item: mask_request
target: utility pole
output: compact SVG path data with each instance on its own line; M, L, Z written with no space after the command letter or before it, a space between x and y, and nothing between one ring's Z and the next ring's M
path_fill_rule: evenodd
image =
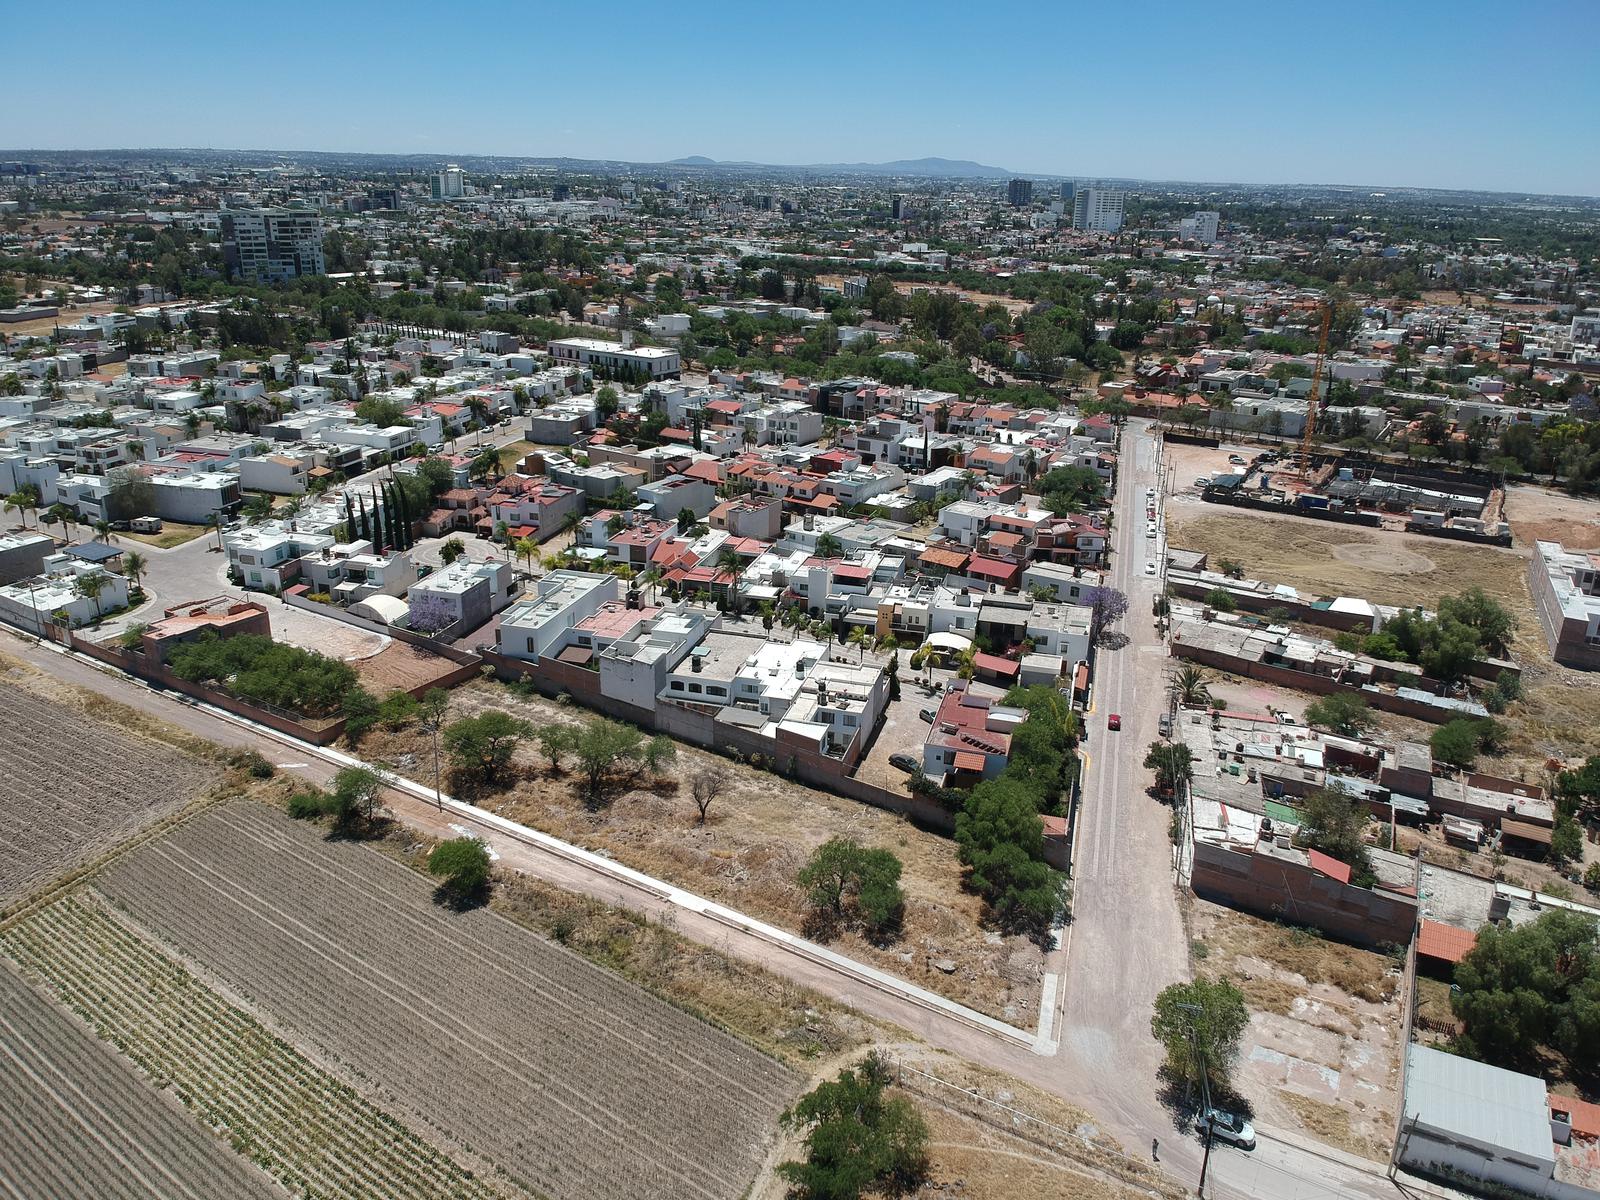
M1203 1198L1213 1139L1212 1106L1209 1091L1209 1066L1206 1051L1202 1046L1198 1022L1190 1021L1190 1037L1194 1055L1194 1060L1198 1067L1202 1101L1202 1119L1205 1131L1204 1151L1196 1195ZM1201 1006L1194 1004L1183 1004L1178 1006L1194 1015L1203 1013Z

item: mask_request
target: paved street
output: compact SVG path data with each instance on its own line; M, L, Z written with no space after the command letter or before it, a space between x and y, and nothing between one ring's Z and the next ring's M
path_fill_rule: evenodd
M1084 803L1080 820L1073 922L1066 944L1051 955L1049 969L1064 976L1050 1024L1060 1050L1041 1054L961 1019L910 1002L803 953L669 896L675 889L630 886L565 854L512 838L489 827L480 830L505 865L586 895L672 921L679 932L912 1031L934 1045L1030 1082L1088 1108L1131 1152L1144 1153L1152 1136L1161 1138L1161 1163L1176 1179L1197 1179L1201 1147L1193 1134L1176 1130L1156 1094L1160 1050L1148 1032L1151 1003L1162 986L1187 975L1186 945L1171 874L1166 808L1144 794L1143 749L1154 738L1161 705L1163 654L1149 614L1156 581L1142 572L1157 543L1143 537L1143 489L1155 479L1156 443L1137 421L1125 431L1116 523L1122 534L1110 581L1130 596L1129 646L1101 655L1091 715ZM1208 1195L1281 1200L1393 1196L1398 1191L1374 1164L1265 1129L1252 1155L1219 1146L1213 1154ZM324 784L337 767L313 749L174 699L73 657L11 637L5 651L66 680L120 700L224 746L254 746L284 768ZM416 796L395 790L386 798L398 818L429 834L448 835L459 814L440 814ZM198 542L174 550L168 577L182 581L219 559ZM1106 732L1105 717L1115 711L1123 717L1121 733Z

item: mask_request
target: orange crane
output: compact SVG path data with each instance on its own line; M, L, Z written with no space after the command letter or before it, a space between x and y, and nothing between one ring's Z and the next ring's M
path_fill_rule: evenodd
M1300 478L1309 478L1311 471L1311 453L1316 422L1319 406L1319 392L1325 369L1331 323L1332 303L1325 299L1321 303L1321 320L1319 341L1314 371L1308 396L1307 410L1301 448Z

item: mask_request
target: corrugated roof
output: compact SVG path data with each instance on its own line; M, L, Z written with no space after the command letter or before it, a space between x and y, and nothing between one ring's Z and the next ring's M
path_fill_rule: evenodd
M1406 1120L1416 1117L1421 1125L1550 1167L1554 1161L1554 1148L1548 1119L1546 1085L1536 1078L1414 1044L1408 1048L1408 1072L1404 1107Z

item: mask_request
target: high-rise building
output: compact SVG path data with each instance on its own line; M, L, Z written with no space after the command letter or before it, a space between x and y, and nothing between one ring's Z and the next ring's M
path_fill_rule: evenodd
M322 246L323 228L320 216L315 211L294 209L243 209L222 211L220 223L224 262L230 276L253 282L278 282L305 275L322 275L326 269Z
M1111 233L1119 232L1123 224L1125 191L1090 187L1075 191L1073 225L1077 230Z
M1180 235L1183 240L1207 244L1215 243L1219 236L1220 213L1213 211L1202 211L1180 220Z
M900 194L895 194L892 199L892 219L896 220L900 220L904 218L906 208L905 197Z
M462 198L465 194L465 186L464 173L460 167L454 164L450 164L432 176L432 197L437 200Z
M1008 195L1009 203L1015 207L1023 207L1028 205L1032 202L1033 192L1033 184L1031 180L1023 179L1012 179L1008 186Z
M1060 198L1064 201L1070 204L1074 201L1075 191L1075 183L1072 181L1063 181L1060 185Z

